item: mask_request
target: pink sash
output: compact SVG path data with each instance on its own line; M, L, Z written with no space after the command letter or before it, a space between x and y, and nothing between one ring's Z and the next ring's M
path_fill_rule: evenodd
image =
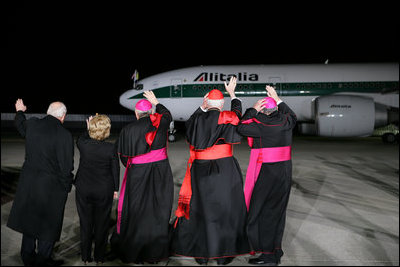
M259 174L261 169L262 163L270 163L283 161L287 161L291 159L291 146L284 147L276 147L255 149L251 149L249 164L247 170L244 190L246 206L249 211L249 207L252 193Z
M153 150L148 153L144 154L134 157L129 157L129 158L125 171L123 181L121 186L120 195L118 202L118 206L117 211L118 211L117 224L117 233L120 234L121 217L122 213L123 204L126 184L128 170L131 164L141 164L155 162L163 160L167 158L167 152L166 148L161 148L163 149Z

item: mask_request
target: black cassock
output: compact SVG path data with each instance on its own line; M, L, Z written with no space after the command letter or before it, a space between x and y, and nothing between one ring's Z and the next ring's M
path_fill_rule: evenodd
M190 204L189 219L183 217L179 218L174 229L171 247L172 254L207 259L241 255L248 253L249 249L245 226L246 220L246 209L243 190L243 180L240 167L237 160L232 156L211 160L204 160L194 159L190 170L192 194ZM237 125L226 122L223 118L223 113L216 110L210 110L204 113L199 107L186 123L186 141L197 150L203 150L221 144L235 144L240 143L241 137L236 130ZM231 103L231 111L224 111L226 115L230 113L239 120L241 113L241 100L234 99Z
M250 244L253 251L263 253L270 258L274 262L279 262L280 258L283 254L282 247L282 241L285 225L286 211L291 187L292 175L292 160L269 163L262 163L260 171L252 193L249 209L248 218L248 235ZM296 124L296 114L283 102L278 105L278 110L268 116L262 113L258 113L254 108L247 109L243 117L241 122L254 118L258 120L247 124L240 123L238 127L238 132L245 136L253 138L252 149L267 148L287 147L292 145L292 131Z
M168 158L150 163L136 164L127 164L129 159L157 150L166 148L168 129L172 118L168 109L159 103L156 107L156 112L162 116L157 130L149 116L142 118L124 127L120 134L118 142L118 151L121 161L127 168L127 172L120 223L120 233L118 234L118 223L111 239L111 248L123 262L158 261L169 257L169 227L173 198L173 177ZM156 133L150 147L147 139L150 133ZM119 196L121 201L122 188Z
M71 190L73 176L72 172L74 167L73 161L74 149L73 137L69 131L65 129L60 121L54 117L49 115L42 119L32 118L27 121L24 113L20 111L16 113L15 121L18 132L25 138L25 159L20 176L17 189L7 225L8 227L33 238L50 242L58 241L61 233L64 214L64 209L68 194Z

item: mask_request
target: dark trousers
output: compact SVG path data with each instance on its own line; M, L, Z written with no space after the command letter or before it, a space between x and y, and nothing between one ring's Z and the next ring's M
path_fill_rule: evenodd
M21 250L21 257L23 261L25 266L38 265L45 265L44 263L50 258L55 242L51 242L37 239L31 237L24 234L22 239ZM37 254L36 251L36 246L37 248ZM37 241L37 246L36 244Z
M94 260L97 262L104 262L105 253L108 237L108 233L110 221L111 211L113 201L112 194L110 196L103 199L98 199L80 192L76 192L76 200L77 208L80 220L81 253L82 261L92 261L91 253L92 251L92 241L94 240L95 245L94 252Z

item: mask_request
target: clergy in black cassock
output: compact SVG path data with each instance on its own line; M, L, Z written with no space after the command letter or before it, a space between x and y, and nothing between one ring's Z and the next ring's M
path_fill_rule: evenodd
M60 102L55 102L50 105L46 115L43 119L34 118L26 119L24 112L26 107L20 98L16 104L16 112L15 121L16 127L21 136L25 138L25 160L21 172L14 200L7 224L10 228L23 234L21 249L21 256L25 265L52 265L61 263L50 259L54 243L60 239L64 215L64 211L68 194L71 190L73 177L72 173L74 166L73 162L74 148L73 138L70 132L62 126L67 111L65 105ZM38 252L34 251L38 247Z
M273 87L267 86L269 97L259 100L254 106L246 111L238 127L238 132L249 138L249 144L251 148L251 154L245 182L245 195L248 212L248 220L247 224L249 241L253 252L262 254L257 258L250 259L249 263L257 265L270 264L278 264L283 254L282 245L282 240L285 226L286 212L291 187L292 173L291 148L292 142L292 131L296 124L296 115L285 103L280 100Z
M118 212L116 229L111 238L111 249L124 262L156 262L169 258L169 227L173 198L173 177L167 154L167 137L169 125L172 120L171 114L167 108L158 102L153 92L148 91L143 94L148 100L140 100L135 107L136 116L138 120L124 127L117 142L120 159L126 168L124 178L121 186L117 212ZM152 104L156 106L156 113L152 115Z
M231 104L231 111L221 111L223 104L223 94L216 88L206 95L202 106L198 108L186 123L186 139L190 147L190 157L187 171L179 195L178 208L175 213L177 217L175 221L171 246L172 254L177 255L194 257L199 264L205 264L211 259L216 259L219 265L228 264L235 256L248 253L249 249L245 226L246 220L246 209L243 190L243 183L241 171L237 160L233 157L232 150L233 144L240 143L241 137L236 130L241 114L241 101L235 97L236 78L232 78L228 86L225 82L225 87L232 99Z

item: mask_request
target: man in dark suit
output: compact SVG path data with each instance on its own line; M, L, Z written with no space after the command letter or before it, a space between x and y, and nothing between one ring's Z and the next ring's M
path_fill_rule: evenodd
M70 132L62 126L67 112L65 105L60 102L51 103L44 119L32 118L27 120L24 113L27 109L22 100L18 99L15 105L16 109L15 125L18 131L25 140L25 161L21 172L15 197L7 224L10 228L23 234L21 249L21 256L25 265L60 265L63 261L54 261L51 257L52 250L56 241L60 239L64 214L64 210L68 194L71 190L74 164L73 165L74 147L73 138ZM36 254L36 243L39 251Z

